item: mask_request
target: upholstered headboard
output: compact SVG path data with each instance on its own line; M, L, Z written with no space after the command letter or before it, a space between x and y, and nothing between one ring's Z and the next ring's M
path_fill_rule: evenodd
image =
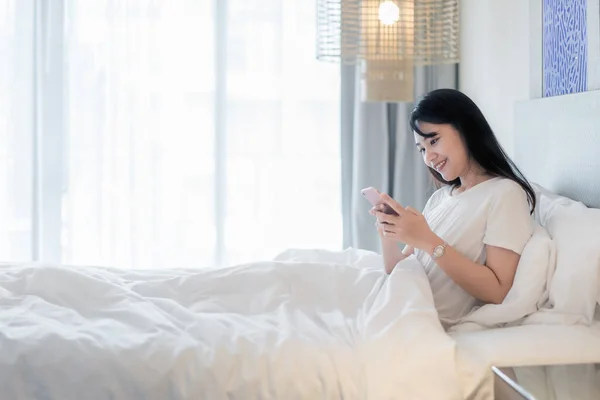
M516 103L515 108L515 161L530 182L539 184L555 193L580 201L590 207L600 208L600 90L568 95L538 99Z

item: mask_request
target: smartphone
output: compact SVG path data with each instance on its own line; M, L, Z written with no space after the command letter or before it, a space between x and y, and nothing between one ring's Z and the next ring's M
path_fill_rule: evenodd
M369 187L361 190L361 194L374 206L378 205L383 203L380 192L376 189L372 187ZM398 215L389 205L385 204L383 212L387 214Z

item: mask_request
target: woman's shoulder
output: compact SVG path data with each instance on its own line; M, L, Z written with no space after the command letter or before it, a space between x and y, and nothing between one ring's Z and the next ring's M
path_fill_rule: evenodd
M502 177L495 177L478 185L471 189L471 196L460 196L459 198L466 203L474 205L477 204L479 207L486 206L488 210L497 207L517 207L520 209L524 209L528 208L528 202L527 193L523 187L517 182L511 179Z
M526 190L517 182L511 179L505 178L498 178L494 184L490 194L488 203L492 210L497 209L506 209L506 212L513 216L521 214L530 216L530 208L528 196Z
M508 178L500 177L496 177L492 185L492 193L495 197L516 196L521 197L525 199L527 198L527 194L525 190L519 183L514 180Z

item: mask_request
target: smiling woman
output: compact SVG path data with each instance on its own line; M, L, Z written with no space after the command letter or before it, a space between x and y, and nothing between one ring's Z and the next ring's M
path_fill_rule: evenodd
M423 132L423 136L415 132L415 137L416 145L419 151L423 156L425 164L436 171L445 181L452 181L461 175L465 176L466 171L458 169L461 168L474 169L479 175L484 174L469 158L462 137L456 128L449 124L437 125L425 122L419 123L419 130Z
M502 302L512 286L521 254L534 231L532 212L535 207L535 198L532 188L501 148L484 116L476 105L465 95L455 90L443 89L431 92L422 99L411 114L410 124L414 131L416 146L431 173L441 187L429 199L422 214L409 207L405 208L387 195L383 195L384 203L393 208L398 216L383 212L383 205L375 206L371 213L376 216L381 239L386 270L390 274L400 261L414 254L427 271L440 319L447 327L455 324L479 302L497 304ZM398 243L407 244L403 251L399 250Z
M451 143L444 147L455 152L458 158L454 162L465 161L462 166L455 166L458 170L446 171L444 176L429 163L442 161L435 152L429 156L423 151L424 160L434 178L439 182L446 184L451 184L457 188L461 186L468 186L478 182L463 182L462 178L468 171L474 176L483 174L502 177L513 180L521 186L526 193L532 208L535 208L535 196L533 190L517 167L507 155L494 134L488 122L477 105L468 97L459 91L450 89L440 89L430 93L420 102L411 115L410 125L415 133L415 138L419 147L423 149L422 139L428 139L430 147L434 136L438 135L438 130L444 136L449 133Z

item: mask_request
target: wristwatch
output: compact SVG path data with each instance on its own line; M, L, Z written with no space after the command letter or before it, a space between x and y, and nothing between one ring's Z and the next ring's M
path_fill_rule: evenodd
M432 255L434 259L435 259L439 258L443 256L445 252L445 248L447 244L444 241L444 243L439 245L434 248Z

